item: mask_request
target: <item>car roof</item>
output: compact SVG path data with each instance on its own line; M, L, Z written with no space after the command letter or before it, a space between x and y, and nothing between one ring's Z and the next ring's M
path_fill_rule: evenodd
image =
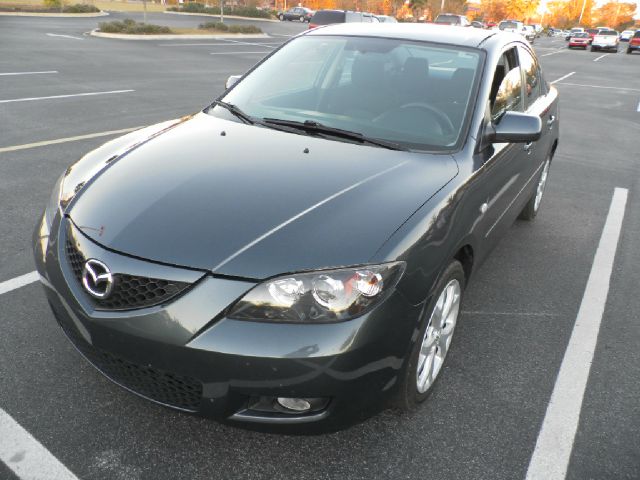
M520 35L466 27L460 27L444 25L403 23L391 24L384 23L376 24L345 23L316 28L303 34L312 36L321 35L367 36L369 37L403 39L439 43L469 47L477 47L488 38L499 35L507 41L523 39Z

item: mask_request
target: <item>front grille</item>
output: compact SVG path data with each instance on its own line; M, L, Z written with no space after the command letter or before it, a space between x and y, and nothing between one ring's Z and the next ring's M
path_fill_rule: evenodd
M95 347L86 342L76 330L75 327L67 325L53 308L56 319L67 336L74 345L83 355L86 359L111 380L132 391L147 398L168 406L191 412L199 411L202 395L202 384L197 379L134 363Z
M124 310L142 308L157 305L165 302L177 295L189 286L189 283L117 273L113 275L114 282L113 289L109 297L102 299L89 297L97 310ZM65 249L68 261L76 279L82 286L82 275L85 259L72 241L67 240Z

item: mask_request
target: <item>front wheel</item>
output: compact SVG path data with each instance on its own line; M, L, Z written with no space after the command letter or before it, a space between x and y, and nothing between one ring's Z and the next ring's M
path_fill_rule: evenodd
M521 212L519 218L523 220L530 221L536 217L543 197L548 176L550 160L548 157L543 166L536 189L531 197Z
M303 23L304 23L305 19L304 16L300 16L299 19L300 22Z
M418 338L412 350L407 367L400 382L396 405L407 412L425 400L432 391L432 387L440 373L450 347L455 328L457 323L465 284L465 276L463 268L459 261L453 260L444 271L434 290L434 294L421 320Z

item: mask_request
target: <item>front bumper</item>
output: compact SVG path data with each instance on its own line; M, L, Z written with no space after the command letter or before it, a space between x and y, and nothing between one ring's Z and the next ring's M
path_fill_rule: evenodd
M80 353L109 379L136 394L169 407L248 427L299 433L311 433L335 430L359 421L380 410L393 393L414 341L421 306L411 306L399 292L394 292L372 312L347 322L309 325L264 323L232 320L223 316L226 308L255 284L247 281L216 277L208 273L159 265L109 251L85 237L67 220L57 216L49 233L43 218L33 237L36 265L55 318ZM97 258L116 266L114 272L132 269L139 275L146 269L151 272L148 276L172 276L191 283L185 291L163 304L131 310L102 310L94 304L80 284L67 257L65 246L69 238L75 240L86 257ZM277 397L320 398L327 400L320 409L300 414L262 408L268 401Z

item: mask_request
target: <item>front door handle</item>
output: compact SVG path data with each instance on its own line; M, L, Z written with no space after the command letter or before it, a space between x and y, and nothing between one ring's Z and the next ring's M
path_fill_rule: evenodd
M547 121L547 124L550 128L553 125L556 119L557 118L553 115L551 115Z
M524 145L523 149L529 154L531 153L531 150L533 146L533 142L529 142Z

